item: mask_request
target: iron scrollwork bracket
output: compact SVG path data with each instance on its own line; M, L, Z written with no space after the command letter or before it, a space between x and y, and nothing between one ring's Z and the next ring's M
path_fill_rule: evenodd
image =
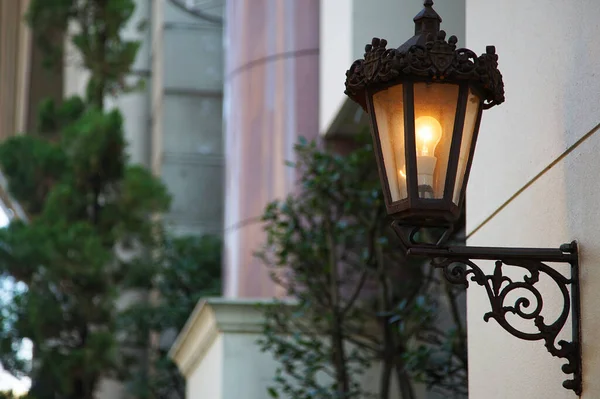
M573 376L562 383L563 387L580 395L582 390L582 374L580 334L579 268L577 246L576 242L562 245L559 249L463 247L441 247L433 245L418 245L407 248L407 255L421 256L430 258L434 267L443 270L446 279L450 282L468 287L470 281L484 287L490 300L491 310L482 317L486 322L493 319L508 332L518 338L531 341L544 341L546 348L552 355L567 360L562 367L562 372ZM548 277L554 282L560 291L564 305L559 316L549 324L541 313L544 305L543 295L536 285L539 281L542 274ZM507 320L507 314L513 314L522 319L532 321L538 332L525 332L516 327ZM558 340L558 336L567 322L570 314L572 325L572 341ZM486 274L473 260L495 260L495 266L492 274ZM547 264L549 263L568 263L571 267L571 276L567 277ZM513 278L516 274L506 275L506 266L523 270L525 275L518 280ZM514 302L507 300L507 296L521 293Z

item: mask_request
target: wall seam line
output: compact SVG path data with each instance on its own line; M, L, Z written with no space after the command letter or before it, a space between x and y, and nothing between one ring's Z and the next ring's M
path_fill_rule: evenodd
M470 232L467 234L466 239L469 239L503 210L521 194L530 187L538 180L584 142L600 129L600 123L599 123L569 147L524 185L503 203Z
M262 217L250 217L237 222L229 226L224 227L222 231L224 232L222 233L227 233L238 230L251 225L258 224L262 222Z
M304 49L293 51L280 53L260 58L249 62L234 69L225 76L225 81L228 81L229 79L243 71L250 69L259 65L278 60L291 58L295 56L297 57L309 55L319 55L319 48L313 48L311 49Z

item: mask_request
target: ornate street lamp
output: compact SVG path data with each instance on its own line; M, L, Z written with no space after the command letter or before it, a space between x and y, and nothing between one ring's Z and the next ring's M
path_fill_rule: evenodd
M574 376L562 384L566 388L581 393L581 367L579 313L578 261L576 242L566 244L557 249L494 248L445 246L446 241L460 215L483 111L504 102L504 87L494 46L488 46L485 53L479 56L470 50L456 47L458 39L439 29L442 20L433 8L433 0L425 0L423 9L415 18L415 35L399 47L387 49L387 40L375 38L366 46L364 58L354 62L346 74L346 94L363 108L370 118L374 145L387 211L394 221L393 225L408 255L430 257L435 267L443 269L448 280L468 286L469 280L486 287L492 310L483 317L486 321L493 318L510 333L519 338L529 340L543 340L551 354L568 360L561 370ZM541 272L551 278L559 287L564 302L563 311L553 323L547 324L542 315L543 297L536 286ZM532 322L537 333L524 332L505 319L508 312ZM476 259L497 260L493 274L487 275L474 263ZM572 321L572 341L556 341L567 320L570 312ZM522 282L503 274L503 264L525 270ZM568 278L547 265L548 262L570 263L572 272ZM509 304L505 303L506 296L516 290L526 290L536 303L524 296ZM418 233L424 229L443 232L432 242L424 241Z
M386 49L386 40L374 38L371 44L366 46L364 58L355 62L347 73L346 93L369 113L388 214L403 222L412 221L418 224L451 225L459 216L475 146L482 110L504 102L504 91L502 76L497 68L497 57L493 46L488 47L486 53L480 56L469 50L456 48L457 38L452 35L447 41L445 32L440 30L441 17L432 9L433 1L425 1L425 7L415 18L415 35L397 49Z

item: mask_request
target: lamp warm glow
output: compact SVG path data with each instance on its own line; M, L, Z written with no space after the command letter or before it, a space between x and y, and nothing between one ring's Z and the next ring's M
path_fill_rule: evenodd
M438 159L434 156L436 147L440 141L442 136L442 126L438 120L430 116L421 116L415 120L415 134L418 177L419 193L422 198L433 198L433 176L437 160Z
M436 147L442 136L442 127L438 120L429 116L423 116L415 119L416 144L417 156L433 156Z

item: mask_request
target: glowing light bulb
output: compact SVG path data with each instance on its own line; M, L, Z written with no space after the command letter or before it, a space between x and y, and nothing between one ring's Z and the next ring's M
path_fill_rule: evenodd
M437 158L434 156L436 147L440 142L442 135L442 127L438 120L429 116L421 116L415 120L415 140L417 160L418 182L419 192L420 198L434 198L434 173L437 161Z
M416 119L415 122L416 144L417 156L434 156L435 149L442 137L442 126L435 118L428 116L423 116Z

